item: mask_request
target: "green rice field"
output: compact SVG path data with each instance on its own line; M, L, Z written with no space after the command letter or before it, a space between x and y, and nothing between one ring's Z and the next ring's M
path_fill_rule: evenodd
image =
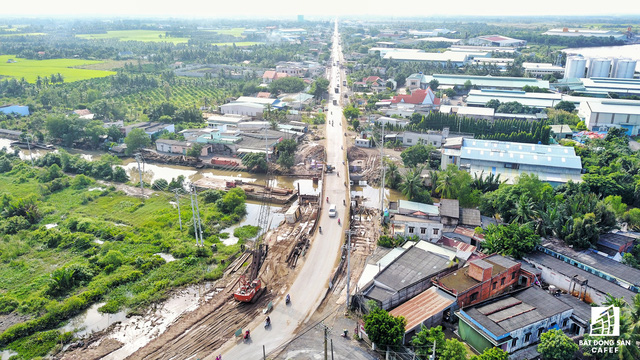
M11 36L41 36L48 35L45 33L14 33L8 34L4 33L6 34L0 34L0 36L6 36L4 37ZM7 29L7 31L13 31L13 29Z
M23 77L30 83L35 82L38 76L42 77L60 73L63 77L65 82L71 82L100 77L104 77L116 74L116 72L109 71L82 69L72 68L76 66L101 63L103 61L76 59L58 59L34 60L18 58L8 55L2 55L0 58L0 76L13 77L19 79ZM8 63L8 59L14 59L16 63Z
M244 28L233 28L231 29L224 29L206 30L208 31L215 32L219 34L227 35L231 35L235 37L243 37L242 32L246 29Z
M165 38L166 31L146 30L121 30L117 31L109 31L105 34L79 34L75 36L86 39L117 39L121 41L134 41L157 42L171 42L175 44L188 42L189 38L173 37Z

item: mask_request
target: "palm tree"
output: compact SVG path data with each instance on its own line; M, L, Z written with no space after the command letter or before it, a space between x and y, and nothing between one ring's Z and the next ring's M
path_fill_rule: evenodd
M480 174L474 173L474 179L471 185L475 189L479 190L483 193L489 192L497 190L502 183L500 180L500 174L495 175L490 172L488 176L484 177L484 169Z
M621 309L627 308L630 305L623 299L625 298L617 298L612 295L608 292L605 296L605 300L602 305L604 306L608 306L612 305Z
M525 224L535 219L535 215L536 213L535 209L535 205L531 198L522 193L519 199L515 204L515 215L511 222L517 222L520 224Z
M400 185L399 188L403 195L405 195L411 201L422 189L422 181L421 174L423 167L421 166L409 170L403 177L403 181Z
M386 186L392 189L397 189L399 184L402 179L400 174L398 168L397 164L385 158L385 161L387 168Z
M450 166L444 171L439 173L438 178L436 184L437 185L436 189L436 193L440 194L440 197L448 199L452 198L452 194L454 193L454 185L455 175Z

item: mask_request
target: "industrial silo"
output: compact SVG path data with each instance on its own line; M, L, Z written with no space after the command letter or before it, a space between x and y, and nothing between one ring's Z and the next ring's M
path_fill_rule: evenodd
M611 60L604 58L595 58L590 60L588 70L588 78L596 77L600 77L605 78L609 77L611 66Z
M577 78L584 78L585 76L586 63L586 59L581 56L568 56L566 62L564 78L566 79Z
M614 64L611 73L611 78L627 78L631 79L634 75L637 62L636 60L628 59L618 59Z

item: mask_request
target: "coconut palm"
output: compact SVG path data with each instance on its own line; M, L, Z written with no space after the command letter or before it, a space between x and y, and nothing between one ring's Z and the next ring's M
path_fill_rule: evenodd
M515 215L511 222L516 222L521 224L525 224L530 222L534 220L536 216L535 205L531 198L524 194L523 193L515 204Z
M385 158L386 167L387 165L386 174L386 178L385 185L392 189L397 189L399 184L402 180L397 164Z
M422 190L423 186L422 181L421 174L423 166L410 169L402 178L402 182L399 187L400 191L410 200L414 199Z
M438 178L436 184L436 191L440 196L441 198L445 198L450 199L455 190L454 187L455 174L451 167L447 167L447 169L443 171L438 174Z

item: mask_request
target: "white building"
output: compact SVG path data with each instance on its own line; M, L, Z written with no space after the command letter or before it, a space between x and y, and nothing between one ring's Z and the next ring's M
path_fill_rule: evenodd
M562 28L551 29L542 34L545 35L561 36L570 37L582 36L589 37L612 37L617 40L623 40L625 37L625 35L619 31L615 30L602 30L580 29L570 29L566 27Z
M265 106L260 104L253 103L237 102L234 102L226 104L220 106L220 111L224 114L231 114L244 115L254 117L261 117L265 110Z
M639 134L640 128L640 102L637 103L623 102L611 100L598 102L585 101L581 102L578 112L578 116L583 120L588 129L596 131L606 131L611 127L621 127L627 130L628 135L634 136Z
M425 219L411 216L397 214L393 216L392 224L393 222L392 233L393 235L412 236L416 236L423 240L431 241L432 240L437 240L441 238L443 230L443 224L438 220Z
M526 40L514 39L509 37L498 35L486 35L467 40L470 45L481 46L485 46L512 47L521 47L526 45Z
M399 126L403 127L407 125L410 121L406 119L399 119L391 117L387 117L383 116L375 120L375 121L381 125L388 126Z
M552 75L557 73L564 76L565 70L562 66L557 66L550 63L534 63L524 62L522 65L525 71L525 75L539 77L550 74Z
M441 133L433 131L433 132L424 133L406 132L402 133L402 138L403 146L410 147L419 144L432 145L438 148L441 147L443 142L444 142L445 136L449 132L447 131L445 135Z

